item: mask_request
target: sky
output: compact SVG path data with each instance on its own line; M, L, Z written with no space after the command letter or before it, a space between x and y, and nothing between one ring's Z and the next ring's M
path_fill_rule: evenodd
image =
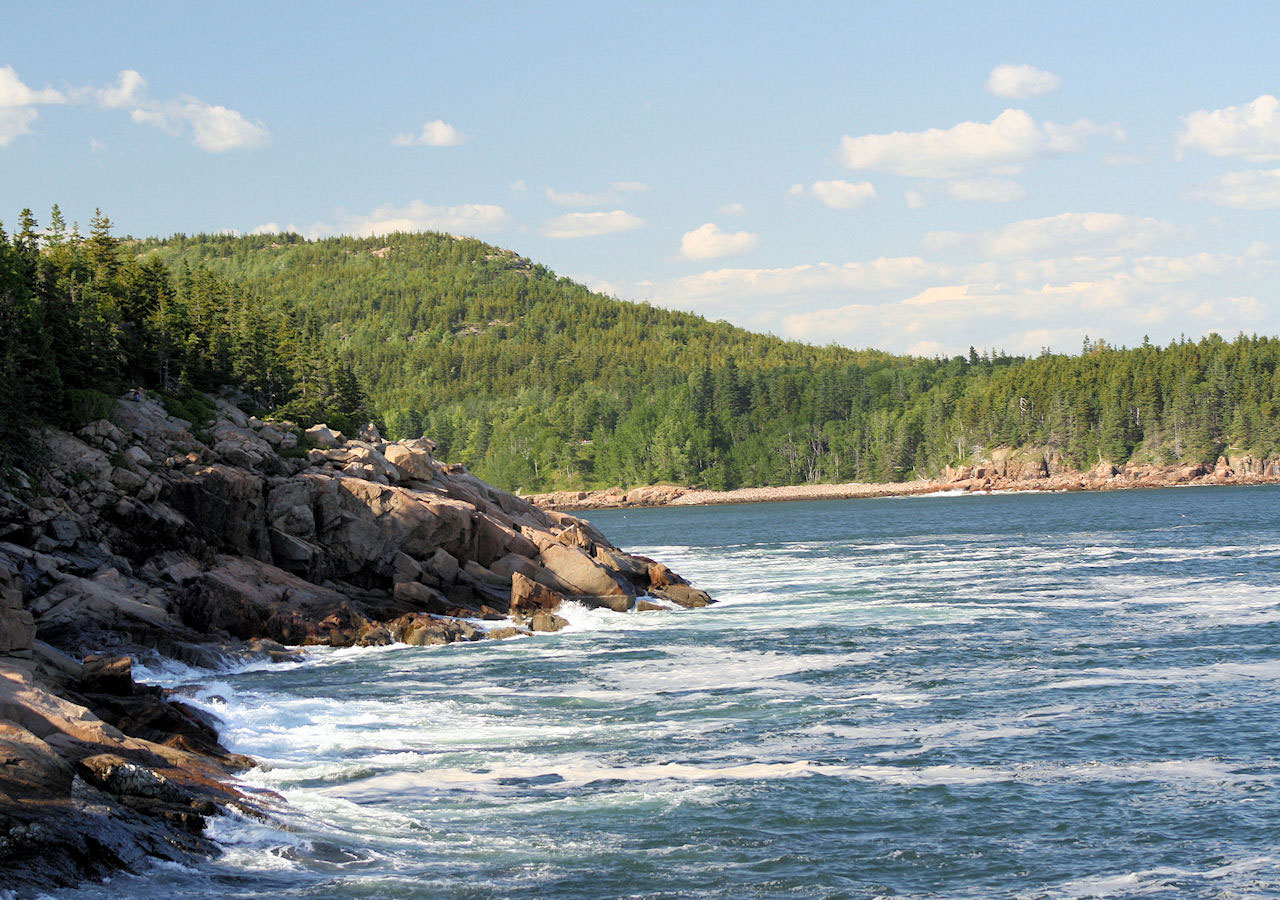
M0 220L11 226L26 206L44 223L54 202L83 228L99 206L124 235L292 230L309 237L432 229L482 238L618 298L689 311L788 338L933 356L981 350L1026 354L1079 351L1085 338L1127 345L1222 333L1280 334L1280 7L1273 3L609 3L22 3L0 0Z

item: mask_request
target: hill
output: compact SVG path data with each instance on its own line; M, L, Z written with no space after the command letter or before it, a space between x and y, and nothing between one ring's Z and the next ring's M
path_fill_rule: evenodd
M1228 449L1267 459L1280 448L1280 341L1270 337L1205 338L1125 349L1087 340L1080 354L1045 354L1029 359L999 353L926 359L787 341L696 316L602 296L514 253L473 239L430 233L310 241L294 235L172 237L121 241L101 215L86 240L53 226L40 231L29 214L1 252L12 327L0 358L19 390L0 404L8 424L88 416L97 391L140 385L166 390L179 403L195 389L235 385L252 405L304 423L326 420L346 429L375 417L393 438L432 437L444 457L465 464L496 485L532 491L673 482L727 488L829 481L897 481L975 462L996 447L1035 448L1052 467L1086 469L1100 462L1211 462Z

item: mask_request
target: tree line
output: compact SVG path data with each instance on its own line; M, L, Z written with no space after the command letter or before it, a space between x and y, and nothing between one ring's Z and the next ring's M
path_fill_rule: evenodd
M5 398L4 426L77 420L93 395L143 384L175 394L233 386L264 412L345 427L376 418L393 438L431 436L442 454L501 486L532 491L676 481L719 488L824 481L891 481L938 473L947 465L973 462L994 446L1033 447L1079 469L1098 463L1208 461L1230 449L1265 456L1280 452L1280 341L1272 337L1214 335L1128 349L1088 340L1078 353L1019 357L997 352L926 358L787 341L693 315L607 298L515 254L473 239L432 232L310 241L296 235L176 235L164 239L122 240L112 236L105 216L96 216L86 239L53 216L43 231L24 213L18 234L0 241L4 373L20 389Z
M1079 469L1104 461L1210 461L1230 447L1266 456L1280 450L1280 341L1270 337L1205 338L1125 349L1090 340L1075 354L1045 352L1033 358L974 352L953 357L919 358L786 341L695 316L605 297L502 248L445 234L417 233L307 241L295 234L250 236L198 235L143 242L138 252L171 266L201 265L287 308L358 374L394 436L430 435L446 454L500 485L534 490L672 481L720 488L813 481L889 481L939 473L947 464L972 462L993 446L1036 446Z
M353 426L371 415L352 368L326 355L323 341L300 325L286 304L266 303L255 292L200 265L171 268L154 256L138 256L135 242L116 237L109 217L96 210L86 236L54 206L43 229L29 209L21 211L11 237L0 222L0 374L7 389L0 396L0 462L9 463L34 455L33 430L46 425L72 429L109 412L117 396L136 387L164 393L175 410L199 417L198 392L234 388L248 405L305 420L329 419Z

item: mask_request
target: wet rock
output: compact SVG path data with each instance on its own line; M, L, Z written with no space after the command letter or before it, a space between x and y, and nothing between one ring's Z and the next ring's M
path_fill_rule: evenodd
M560 594L520 572L516 572L512 576L510 607L511 614L533 614L539 611L551 611L558 608L565 598Z
M532 615L529 620L529 628L535 632L556 632L568 626L569 621L546 610L539 610Z
M85 657L82 667L79 687L82 692L88 694L103 694L121 697L134 696L134 681L132 675L132 659L127 656L109 657L92 654Z

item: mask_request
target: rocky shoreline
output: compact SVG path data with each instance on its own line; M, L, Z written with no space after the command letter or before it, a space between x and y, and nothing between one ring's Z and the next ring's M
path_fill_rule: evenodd
M808 484L715 491L675 485L651 485L625 490L618 488L594 491L566 491L524 496L527 501L547 510L586 511L601 509L872 498L960 492L971 493L1099 491L1207 485L1247 485L1280 483L1280 458L1259 459L1247 456L1223 456L1212 466L1204 464L1115 466L1104 462L1089 471L1055 469L1048 458L1030 459L1002 447L977 466L949 467L941 478L884 483Z
M3 473L0 492L0 886L20 896L219 849L203 835L209 816L228 814L270 819L278 798L246 792L234 784L234 773L254 765L218 743L217 722L169 692L135 681L131 665L166 657L211 669L238 660L293 660L304 645L435 644L523 636L565 627L556 609L568 601L625 613L703 607L713 600L659 562L620 551L587 521L530 504L434 457L430 440L386 442L373 430L351 440L321 425L304 432L286 423L261 422L221 399L214 420L198 430L147 398L119 400L112 415L73 434L51 431L42 436L47 452L38 471Z

